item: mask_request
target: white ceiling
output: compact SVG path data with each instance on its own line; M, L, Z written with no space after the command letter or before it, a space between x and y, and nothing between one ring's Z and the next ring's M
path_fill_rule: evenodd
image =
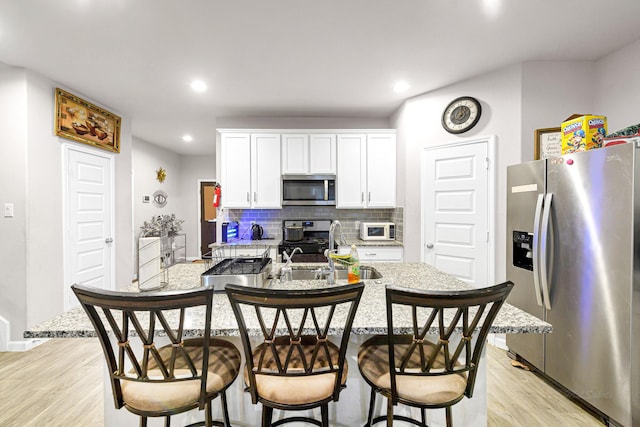
M173 0L0 0L0 62L34 70L132 119L133 135L185 155L212 154L214 149L216 118L245 116L386 118L407 98L507 65L529 60L594 60L640 38L640 1L634 0ZM195 77L204 80L210 88L203 94L195 94L188 85ZM400 96L392 91L393 84L401 79L408 81L412 88ZM181 136L188 133L194 136L192 143L182 143Z

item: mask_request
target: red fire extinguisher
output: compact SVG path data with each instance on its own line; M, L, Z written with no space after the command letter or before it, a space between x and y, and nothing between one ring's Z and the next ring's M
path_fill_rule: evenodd
M214 191L213 198L213 205L214 207L218 207L220 206L221 192L221 188L220 184L216 184Z

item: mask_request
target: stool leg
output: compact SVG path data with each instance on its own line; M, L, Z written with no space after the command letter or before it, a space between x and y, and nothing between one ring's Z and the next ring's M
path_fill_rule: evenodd
M228 408L226 396L226 391L221 392L221 399L223 407L223 412L224 422L226 427L231 427L231 423L230 422Z
M387 427L393 427L393 406L391 397L387 397Z
M211 405L211 401L208 401L205 405L205 426L208 427L212 427L213 423L212 410Z
M147 427L147 417L143 416L141 416L140 419L140 427Z
M328 403L324 403L326 404L321 405L321 409L322 425L324 427L329 427L328 410Z
M423 408L421 408L421 415L422 427L428 427L427 423L426 422L426 418L425 409Z
M445 408L446 412L446 426L448 427L452 427L452 411L450 406L449 406Z
M271 425L271 421L273 412L273 408L266 406L263 403L262 418L262 427L270 427Z
M170 427L170 421L171 423L170 419L171 420L170 416L166 416L165 419L165 427Z
M367 422L365 426L366 427L370 427L372 422L375 403L376 393L373 387L371 387L371 393L369 406L369 410Z

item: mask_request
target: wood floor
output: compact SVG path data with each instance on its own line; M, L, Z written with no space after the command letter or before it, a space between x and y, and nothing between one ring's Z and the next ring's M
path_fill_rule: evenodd
M102 353L97 339L54 339L24 353L0 353L0 426L14 427L47 426L103 426L103 364ZM504 351L488 345L488 402L489 426L502 427L512 426L541 427L555 426L572 427L602 426L602 424L532 373L511 366L511 361Z

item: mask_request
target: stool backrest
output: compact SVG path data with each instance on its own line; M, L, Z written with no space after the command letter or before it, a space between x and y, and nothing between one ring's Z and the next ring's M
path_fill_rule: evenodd
M349 337L353 321L364 287L363 283L308 290L277 290L253 288L227 284L225 288L237 320L244 348L249 382L249 391L255 404L258 400L255 374L279 376L299 376L335 373L336 380L333 391L333 400L338 399ZM337 363L333 363L327 339L329 335L340 336L340 343ZM251 335L262 338L256 347L261 345L262 353L255 364ZM329 360L329 366L318 367L315 362L318 357L324 357ZM276 360L276 366L262 364L266 360ZM305 352L302 345L308 349L310 344L314 350Z
M191 355L183 347L183 337L193 335L193 331L185 330L185 321L192 315L204 319L204 337L210 337L213 289L200 288L186 291L142 293L109 291L82 285L73 284L72 288L80 303L92 322L102 346L110 374L115 407L119 409L124 405L120 381L162 382L171 382L197 379L201 380L199 407L204 407L205 402L208 365L209 361L209 340L202 340L202 361L196 366ZM171 348L168 356L162 356L154 341L159 337L169 339ZM155 373L160 373L160 378L148 377L151 370ZM174 373L177 367L181 368L179 379ZM185 376L185 369L190 373Z
M466 397L472 397L479 360L490 328L496 316L514 285L510 281L491 287L460 291L428 291L411 289L388 285L386 292L390 372L392 399L395 405L398 400L396 380L397 375L414 375L431 376L456 374L467 375ZM394 329L394 315L401 315L405 320L409 315L413 325L409 328ZM397 359L394 343L403 344L406 349ZM419 369L407 369L411 360L415 366L415 359L419 360Z

